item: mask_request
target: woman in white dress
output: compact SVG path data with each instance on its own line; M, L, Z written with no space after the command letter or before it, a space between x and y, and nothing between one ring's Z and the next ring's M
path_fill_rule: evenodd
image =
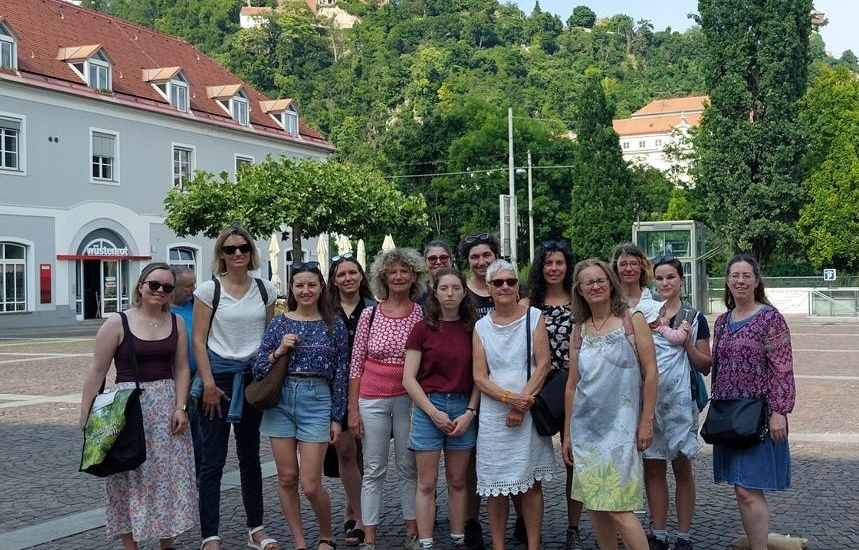
M651 444L657 387L656 361L650 328L640 312L630 313L620 289L618 278L605 262L591 258L578 263L574 270L573 310L575 325L570 349L569 374L565 402L565 429L569 435L562 443L562 456L574 469L571 498L582 502L589 513L600 550L618 550L618 533L628 550L648 550L648 542L641 524L633 512L643 505L643 472L641 452Z
M548 373L550 362L548 337L540 309L518 304L518 282L515 267L505 260L497 260L486 270L486 277L495 309L476 323L473 341L474 380L482 394L477 442L477 490L479 495L488 497L488 512L493 549L504 550L505 532L508 516L508 497L521 493L527 536L527 550L539 550L544 506L541 481L552 479L554 460L551 438L538 435L528 412ZM530 338L531 356L526 352ZM530 361L531 375L529 380L527 366Z

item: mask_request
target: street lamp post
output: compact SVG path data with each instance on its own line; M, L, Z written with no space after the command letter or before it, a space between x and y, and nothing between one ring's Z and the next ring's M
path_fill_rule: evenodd
M528 205L529 227L529 259L530 263L533 263L535 250L534 233L533 204L533 191L532 168L532 160L530 150L527 151L527 162L528 160L527 170L522 168L517 168L514 172L522 174L527 174L528 190Z

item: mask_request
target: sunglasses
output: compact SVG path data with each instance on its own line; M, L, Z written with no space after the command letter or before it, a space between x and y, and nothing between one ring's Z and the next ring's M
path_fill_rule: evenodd
M518 283L518 279L514 278L502 278L498 279L494 279L490 281L491 285L497 288L502 288L505 284L509 287L515 287Z
M445 253L441 255L432 255L426 257L427 262L432 264L439 263L445 263L449 261L451 257Z
M319 262L313 261L308 262L292 262L292 271L295 275L295 273L310 271L318 271L320 266Z
M657 267L660 265L673 262L678 259L672 254L666 254L668 255L659 256L652 259L653 267Z
M482 234L472 235L467 237L463 240L466 244L481 243L487 243L491 241L491 235L488 233L480 233Z
M337 264L345 260L351 259L355 258L355 254L350 251L342 254L331 257L332 266Z
M176 287L172 284L166 283L162 283L158 281L153 280L143 281L153 293L163 288L164 293L169 294L173 292Z
M233 255L238 251L244 254L248 253L252 250L252 246L248 243L240 245L225 245L221 247L222 252L228 255Z
M564 240L546 240L548 241L543 241L542 246L545 250L568 250L569 248L568 243Z

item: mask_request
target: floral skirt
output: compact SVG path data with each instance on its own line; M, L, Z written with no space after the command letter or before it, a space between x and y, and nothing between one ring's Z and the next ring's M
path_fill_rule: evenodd
M145 432L147 455L146 461L137 469L105 477L106 503L106 530L109 537L115 538L124 533L131 533L135 541L172 538L193 527L197 516L197 494L190 428L175 436L171 432L171 423L176 403L174 382L170 379L142 383L141 405ZM135 387L133 382L116 384L115 389Z

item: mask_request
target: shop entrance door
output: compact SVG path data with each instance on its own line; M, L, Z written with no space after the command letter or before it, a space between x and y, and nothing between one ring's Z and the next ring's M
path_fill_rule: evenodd
M105 318L123 309L126 287L124 280L125 261L115 260L82 260L78 261L79 269L79 275L82 285L83 319Z

